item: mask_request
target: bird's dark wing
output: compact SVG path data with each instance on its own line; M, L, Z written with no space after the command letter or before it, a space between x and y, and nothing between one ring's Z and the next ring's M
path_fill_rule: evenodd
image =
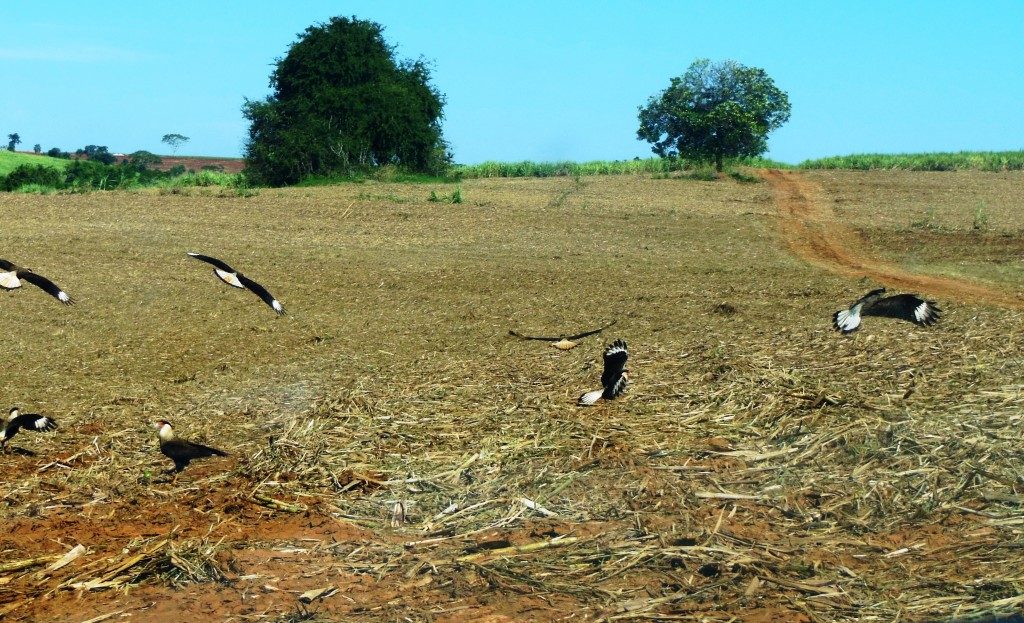
M614 320L612 322L600 328L573 335L547 336L530 336L522 334L514 330L510 330L509 334L513 336L528 340L555 341L559 341L563 339L572 340L580 339L600 332L618 322Z
M42 289L66 305L73 305L74 301L70 296L50 280L42 276L30 271L19 271L17 276Z
M520 333L514 330L510 330L508 334L516 337L527 340L531 340L552 341L552 342L561 340L562 337L533 336L528 336Z
M10 272L11 271L16 271L20 270L20 267L4 259L0 259L0 271Z
M620 373L618 378L612 383L605 386L602 396L605 400L610 400L615 398L625 391L628 384L628 380L625 374Z
M187 446L190 458L200 458L212 456L228 456L227 452L214 448L193 442L184 441L183 443Z
M885 288L879 288L869 292L851 305L851 308L859 304L866 307L877 301L885 294L886 290Z
M941 315L941 311L934 301L927 301L913 294L902 294L879 299L862 308L861 314L867 316L879 316L905 320L921 326L928 326L937 322Z
M176 464L180 461L188 462L194 459L202 458L216 455L221 456L227 456L226 452L194 442L176 439L161 443L161 450L165 455L174 460Z
M262 286L258 283L248 278L241 274L237 274L238 279L244 286L252 291L256 294L279 315L283 315L285 311L282 305Z
M604 354L604 368L601 379L602 386L606 388L618 382L622 376L628 356L627 344L624 340L618 339L606 347Z
M7 425L8 437L12 436L20 428L27 430L36 432L49 431L56 429L57 425L56 421L51 418L37 414L21 414L9 421Z
M597 334L610 327L616 324L617 320L613 320L613 321L599 328L570 336L566 336L564 339L572 340L576 340L592 335Z
M210 264L226 272L231 273L237 272L234 269L224 262L218 259L204 255L191 252L187 252L188 255L196 259Z

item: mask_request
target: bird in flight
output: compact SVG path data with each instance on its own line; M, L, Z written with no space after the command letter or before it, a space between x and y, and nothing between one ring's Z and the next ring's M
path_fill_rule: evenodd
M928 326L937 323L942 313L934 301L927 301L914 294L899 294L885 297L886 289L880 288L871 291L856 301L850 308L837 311L833 315L833 327L846 335L860 328L862 316L879 316L905 320L921 326Z
M158 431L161 453L171 459L174 463L174 468L170 471L177 474L187 467L192 460L214 456L229 456L224 451L196 443L176 438L170 422L166 420L159 420L153 424Z
M612 400L625 391L628 384L628 372L625 368L628 357L627 343L621 339L617 339L606 347L603 357L604 361L604 367L601 378L602 388L584 393L578 400L578 405L587 406L595 404L599 399Z
M516 337L527 340L536 340L552 342L552 346L561 350L569 350L576 347L580 339L599 333L615 324L618 321L614 320L613 321L599 328L572 335L563 335L551 337L547 336L530 336L524 335L514 330L510 330L509 334Z
M0 287L11 290L21 287L23 280L37 286L66 305L73 305L74 301L70 296L50 280L29 270L4 259L0 259Z
M214 268L214 274L225 283L233 287L244 289L248 289L257 295L279 315L285 314L284 308L263 286L247 277L219 259L187 251L187 255L199 260L211 264Z
M56 421L49 417L36 414L21 414L18 407L14 407L10 409L9 414L3 427L0 431L0 447L5 449L7 444L17 433L22 428L36 432L50 431L56 429L57 425Z

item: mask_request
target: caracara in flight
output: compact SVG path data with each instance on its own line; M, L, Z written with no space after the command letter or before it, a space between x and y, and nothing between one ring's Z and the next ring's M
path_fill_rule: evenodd
M201 261L206 262L214 266L214 274L225 283L236 288L248 289L257 295L279 315L286 314L283 306L260 284L248 278L222 261L215 258L191 252L186 252L190 256Z
M552 346L561 350L570 350L578 345L578 340L599 333L615 324L616 320L613 321L597 329L586 331L572 335L548 336L530 336L522 334L514 330L510 330L509 334L516 337L527 340L536 340L552 342Z
M57 422L49 417L36 414L21 414L18 407L12 407L2 429L0 429L0 448L6 448L7 443L15 436L20 429L24 429L36 432L51 431L57 428Z
M621 339L617 339L606 347L604 354L604 367L601 378L602 388L585 393L578 399L578 405L585 406L593 405L601 398L608 400L614 399L624 391L628 384L628 372L625 368L628 357L627 343Z
M21 287L23 280L33 284L45 291L66 305L73 305L74 301L70 296L50 280L27 269L12 263L4 259L0 259L0 287L11 290Z
M883 297L886 288L879 288L870 292L858 300L848 309L837 311L833 316L833 327L845 335L855 331L860 327L862 316L880 316L905 320L921 326L930 326L939 320L941 312L934 301L927 301L914 294L903 294Z
M226 452L200 444L175 438L170 422L166 420L159 420L153 424L158 430L161 452L174 462L174 468L170 471L176 474L186 468L192 460L214 456L229 456Z

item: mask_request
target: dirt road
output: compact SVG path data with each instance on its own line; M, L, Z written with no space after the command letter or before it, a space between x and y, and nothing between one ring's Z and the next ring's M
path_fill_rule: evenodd
M962 301L989 304L1012 309L1024 309L1024 296L997 287L956 278L914 273L884 262L874 257L870 250L865 248L855 231L840 222L822 199L821 189L798 173L769 169L761 172L762 177L772 186L779 218L779 228L790 249L797 255L815 265L835 273L852 277L869 277L887 286L910 290L917 290L929 295Z

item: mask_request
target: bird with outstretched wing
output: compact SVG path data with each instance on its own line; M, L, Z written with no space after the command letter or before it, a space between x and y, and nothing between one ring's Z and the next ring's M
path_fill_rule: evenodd
M599 333L615 324L618 320L613 321L599 328L571 335L549 336L530 336L522 334L514 330L510 330L509 334L516 337L527 340L536 340L553 342L552 346L561 350L569 350L577 346L580 339Z
M594 390L582 394L578 400L578 406L589 406L595 404L599 399L612 400L625 391L628 385L628 371L625 367L629 355L626 342L621 339L617 339L606 347L603 357L604 366L601 378L601 389Z
M214 274L225 283L236 288L247 289L253 292L279 315L286 314L283 306L263 286L247 277L219 259L197 253L187 252L189 256L214 266Z
M833 327L844 334L849 334L860 328L862 316L880 316L908 321L920 326L929 326L936 323L941 316L941 310L934 301L928 301L915 294L904 294L885 296L886 288L880 288L871 291L856 301L847 309L840 310L834 313L832 319Z
M48 279L29 270L4 259L0 259L0 287L10 290L20 288L23 280L35 285L49 294L65 305L73 305L74 301L70 296L54 283Z

